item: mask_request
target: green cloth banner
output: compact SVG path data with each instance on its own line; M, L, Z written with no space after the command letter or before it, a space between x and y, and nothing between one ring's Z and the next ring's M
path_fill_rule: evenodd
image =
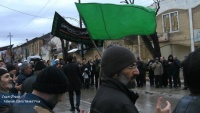
M154 34L156 29L156 14L154 9L144 7L135 5L127 5L129 4L123 5L108 4L90 3L76 3L76 6L79 12L80 16L81 16L88 31L91 37L95 40L97 39L102 40L113 40L122 38L126 36L135 35L147 35Z

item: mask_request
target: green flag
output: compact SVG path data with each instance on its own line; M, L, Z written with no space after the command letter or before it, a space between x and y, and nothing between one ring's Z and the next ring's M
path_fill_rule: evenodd
M146 8L141 6L133 5L121 5L109 4L89 3L76 3L76 6L79 12L80 16L81 16L88 31L90 35L94 40L98 39L103 40L112 40L123 38L124 36L137 35L149 35L155 33L156 27L156 16L155 11L154 9Z

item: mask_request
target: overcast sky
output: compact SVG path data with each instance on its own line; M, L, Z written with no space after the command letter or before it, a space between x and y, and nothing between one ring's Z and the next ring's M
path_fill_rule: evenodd
M9 33L11 33L12 37L11 39L11 43L15 45L19 45L26 42L26 39L30 40L36 37L39 37L50 32L51 32L52 24L55 11L67 18L65 19L76 26L80 25L74 20L79 20L79 16L76 7L74 3L79 1L77 0L25 0L1 0L0 5L0 47L9 45L10 43ZM106 3L121 4L125 4L120 2L125 0L81 0L82 3L94 2L99 3ZM135 4L144 6L148 6L153 3L153 0L135 0ZM74 18L75 19L70 19L70 18Z

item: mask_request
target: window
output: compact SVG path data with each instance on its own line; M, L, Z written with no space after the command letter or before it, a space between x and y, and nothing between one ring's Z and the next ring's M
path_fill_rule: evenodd
M173 12L165 14L162 15L163 30L163 32L170 32L168 33L177 32L179 31L179 25L178 16L178 12L176 11L177 12Z

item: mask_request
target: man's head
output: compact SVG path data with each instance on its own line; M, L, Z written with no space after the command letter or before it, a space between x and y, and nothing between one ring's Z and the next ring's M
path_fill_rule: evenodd
M67 61L67 62L71 63L73 60L73 56L69 55L68 54Z
M61 61L59 59L55 59L55 63L56 65Z
M44 69L45 67L46 69L46 66L43 61L37 61L34 67L35 68L34 73L34 75L38 75L40 71Z
M92 62L93 61L91 56L90 58L89 56L89 62Z
M177 60L177 57L175 56L172 58L175 60Z
M183 71L185 79L190 90L192 94L200 94L200 81L199 83L200 78L199 74L200 66L200 48L197 49L193 52L189 54L189 55L183 62Z
M82 64L86 64L86 60L84 58L82 61Z
M40 71L45 68L46 68L46 66L43 61L37 61L34 68L35 68L35 71Z
M68 91L68 80L65 74L59 69L55 67L51 66L50 66L46 68L39 73L34 84L33 85L33 89L37 91L38 92L48 95L49 98L44 98L53 105L56 105L58 101L60 101L61 98L64 93ZM42 95L37 95L40 96Z
M11 87L12 89L12 77L11 79L9 72L8 74L7 70L3 69L0 68L0 85L1 89L2 89L7 92L8 92Z
M23 62L21 66L20 67L21 71L25 74L28 75L32 73L32 68L31 64L30 64L27 62Z
M155 59L156 64L157 63L159 62L159 58L157 56Z
M3 67L5 64L3 60L0 60L0 67Z
M16 69L14 65L12 64L7 64L6 66L7 70L11 75L15 75L16 73Z
M77 59L77 63L81 63L80 59Z
M160 61L163 61L164 59L165 58L161 56L160 59Z
M34 65L34 61L30 61L30 64L33 65Z
M168 58L169 63L170 62L174 62L173 55L169 55Z
M104 52L102 58L101 66L103 74L108 77L116 78L121 82L126 85L128 85L130 81L134 79L139 72L136 65L136 59L134 54L128 49L124 47L115 45L110 45Z
M98 60L98 55L95 55L95 59Z

